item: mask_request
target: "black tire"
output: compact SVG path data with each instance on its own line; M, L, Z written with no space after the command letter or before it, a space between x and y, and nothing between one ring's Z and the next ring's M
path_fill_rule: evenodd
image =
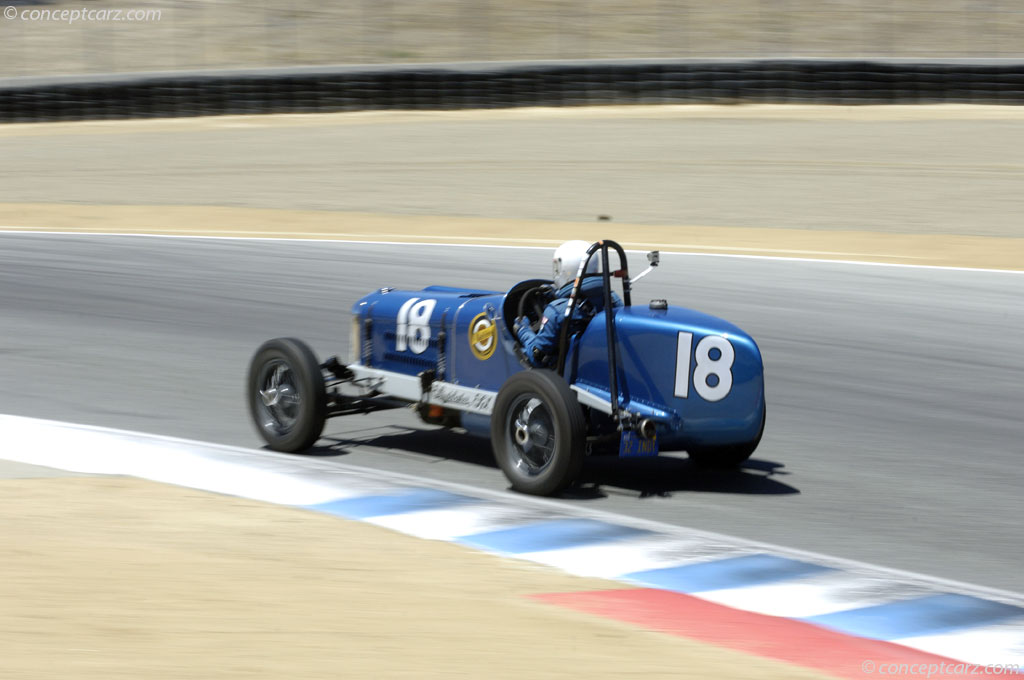
M762 412L762 422L758 434L754 440L746 443L728 446L712 446L699 448L695 447L687 450L689 457L700 467L708 469L731 469L737 467L750 458L758 446L762 438L766 421L766 406Z
M496 460L516 491L538 495L550 495L566 487L579 477L585 455L586 425L582 410L573 392L562 378L552 371L536 369L518 373L509 378L499 391L491 418L491 439Z
M310 448L320 438L326 418L326 393L323 376L316 356L306 344L294 338L278 338L266 342L257 351L250 364L247 386L247 400L252 418L260 435L272 450L287 452L299 452Z

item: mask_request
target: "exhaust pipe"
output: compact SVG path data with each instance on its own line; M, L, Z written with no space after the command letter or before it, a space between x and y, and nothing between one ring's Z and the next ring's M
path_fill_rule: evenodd
M654 439L656 435L656 425L654 421L648 418L645 418L640 421L637 428L637 431L640 436L645 439L650 440Z

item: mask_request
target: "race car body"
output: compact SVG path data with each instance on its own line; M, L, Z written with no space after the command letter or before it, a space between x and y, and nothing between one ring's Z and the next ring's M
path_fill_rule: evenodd
M532 493L551 494L576 480L586 454L611 450L623 456L656 455L660 451L686 450L698 463L733 466L750 456L760 439L766 419L762 359L754 339L725 320L657 300L641 306L632 304L625 255L617 244L607 241L593 244L587 255L603 257L602 279L608 296L614 277L622 281L623 304L579 321L563 323L557 356L527 358L512 329L516 317L538 324L550 288L544 280L523 281L505 292L432 286L413 291L382 288L363 297L353 306L349 361L343 364L334 358L317 365L309 349L294 340L269 341L257 354L250 372L250 405L259 431L272 448L299 451L316 441L325 417L411 404L425 421L490 437L497 460L516 489ZM619 255L620 268L613 271L608 265L608 251ZM566 318L574 305L584 271L581 267ZM651 255L652 267L658 265L657 253Z
M489 394L492 399L518 363L513 352L507 330L499 327L503 295L495 292L432 286L419 291L399 291L385 288L365 296L353 306L353 324L360 329L352 334L352 346L358 359L350 368L360 377L378 376L400 389L399 385L409 383L413 399L421 398L419 374L431 371L433 386L429 400L433 404L460 406L465 410L489 412L490 403L481 405ZM466 401L471 394L477 398Z

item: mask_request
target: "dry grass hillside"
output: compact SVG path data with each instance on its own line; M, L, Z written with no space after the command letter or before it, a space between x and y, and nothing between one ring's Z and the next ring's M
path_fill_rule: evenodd
M602 58L845 57L876 56L927 58L1024 57L1024 7L1012 0L725 0L516 0L354 0L336 3L301 0L243 2L239 0L76 0L62 3L7 0L17 12L14 19L0 18L0 77L126 71L366 63ZM32 20L55 12L112 8L159 10L159 20L138 21Z

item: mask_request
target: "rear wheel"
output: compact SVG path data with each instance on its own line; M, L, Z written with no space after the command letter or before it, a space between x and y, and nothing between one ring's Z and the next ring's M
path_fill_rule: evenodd
M579 476L585 453L586 428L582 410L573 393L564 380L552 371L537 369L514 374L499 391L491 418L491 438L496 460L515 490L540 495L553 494L570 484Z
M302 341L292 338L278 338L264 343L257 351L250 365L247 388L247 397L251 415L259 433L271 449L296 453L310 448L320 437L326 418L326 392L320 365L311 349Z

